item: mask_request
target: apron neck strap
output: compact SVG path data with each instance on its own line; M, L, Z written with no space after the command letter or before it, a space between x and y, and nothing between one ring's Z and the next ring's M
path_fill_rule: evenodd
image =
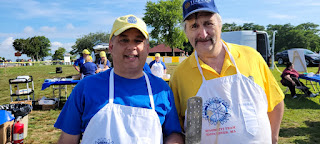
M223 43L225 42L221 41L222 45L222 46L228 54L230 58L236 69L237 74L241 74L240 73L237 67L234 59L232 55L227 48L227 46ZM195 57L197 62L197 66L199 70L201 75L202 75L203 82L204 82L206 81L204 76L203 73L202 69L200 65L198 55L196 49L195 51Z
M114 100L114 69L111 69L110 73L109 86L109 103L112 104L113 104ZM144 72L143 72L147 85L148 93L150 101L151 106L153 110L155 110L154 99L153 100L153 95L149 79L146 73Z

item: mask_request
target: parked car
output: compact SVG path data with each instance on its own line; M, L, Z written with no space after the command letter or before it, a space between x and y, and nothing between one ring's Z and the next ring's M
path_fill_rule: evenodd
M289 49L292 50L296 49L300 49L304 50L305 59L306 61L306 65L309 66L313 65L318 64L320 63L320 55L313 52L307 49L299 48L295 48L293 49ZM288 51L289 50L283 50L285 51L279 52L275 55L275 60L278 61L278 64L284 64L288 62L289 62Z

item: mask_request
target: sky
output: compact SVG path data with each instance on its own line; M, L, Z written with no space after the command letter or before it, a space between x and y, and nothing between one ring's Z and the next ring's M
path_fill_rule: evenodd
M118 17L130 14L136 15L138 17L143 18L145 11L145 6L148 0L92 0L90 1L78 0L0 0L0 56L15 61L16 57L14 55L15 51L12 44L15 39L37 36L45 36L51 41L51 54L60 47L64 47L67 51L71 51L71 46L75 44L77 38L79 38L90 33L103 32L110 33L114 20ZM216 5L222 18L223 23L235 23L239 25L246 23L253 23L265 26L269 24L285 24L289 23L295 26L304 23L311 22L320 25L320 0L229 0L215 0ZM20 58L28 59L27 55L22 55ZM148 26L148 32L151 32L152 28ZM157 0L150 0L156 3Z

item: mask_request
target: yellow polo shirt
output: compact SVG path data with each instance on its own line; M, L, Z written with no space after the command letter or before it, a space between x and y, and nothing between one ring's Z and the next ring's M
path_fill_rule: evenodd
M228 43L225 43L231 53L240 72L242 74L247 77L252 77L255 83L257 83L265 92L267 97L268 103L268 112L271 112L277 104L284 100L284 95L278 84L266 63L260 54L254 49L250 47ZM187 99L196 95L202 83L202 77L198 69L197 64L194 53L177 66L170 80L169 84L173 92L175 99L175 103L179 117L180 123L183 129L184 116L187 105ZM236 69L229 56L227 52L226 52L224 61L222 69L220 74L218 73L212 68L199 59L199 62L206 80L208 80L220 77L232 75L236 74Z

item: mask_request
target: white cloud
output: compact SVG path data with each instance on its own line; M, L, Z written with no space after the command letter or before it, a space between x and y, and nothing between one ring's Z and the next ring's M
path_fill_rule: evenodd
M70 23L66 25L66 29L71 30L75 29L75 27Z
M51 50L51 52L53 55L55 51L58 50L59 47L61 47L65 48L67 52L69 52L73 49L71 47L75 44L73 43L64 43L58 42L54 41L56 42L51 42L51 48L50 46Z
M5 57L6 59L10 59L14 61L15 59L14 53L17 52L14 49L13 45L14 39L13 37L9 37L7 38L0 43L0 57ZM22 57L25 58L27 57L23 55Z
M8 37L8 38L4 40L1 44L1 49L4 50L10 50L14 49L12 45L14 41L14 38L12 37Z
M232 18L223 18L222 21L224 23L234 23L239 24L248 23L252 23L252 21L242 20L244 19Z
M44 26L40 28L40 31L45 32L50 32L48 33L52 32L55 32L56 31L56 27L54 27Z
M270 14L269 16L270 18L283 19L295 19L296 17L296 16L281 14Z
M28 26L24 28L24 33L33 33L34 31L34 29L30 26Z

